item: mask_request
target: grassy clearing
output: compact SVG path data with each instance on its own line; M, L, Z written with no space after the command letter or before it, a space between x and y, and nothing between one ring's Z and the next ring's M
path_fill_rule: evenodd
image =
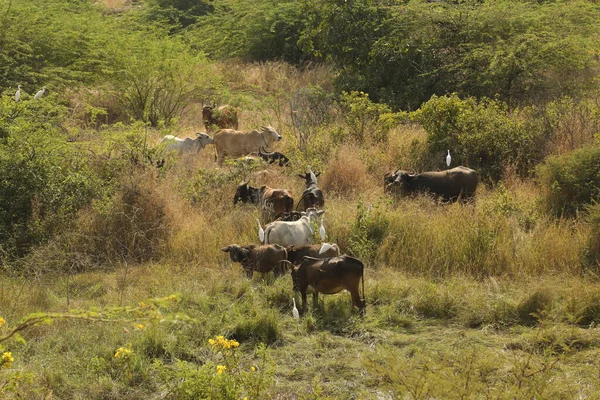
M246 280L238 267L226 265L213 266L157 264L124 268L108 273L87 273L25 282L4 278L0 302L8 320L36 310L61 311L112 304L135 304L142 299L179 292L182 298L175 309L196 319L194 323L178 326L150 325L138 330L135 323L92 324L84 322L60 322L25 332L26 342L11 348L18 357L12 369L3 371L2 378L18 382L18 394L30 398L52 395L62 398L174 397L166 390L169 380L161 381L159 376L175 369L177 359L197 366L221 362L210 349L207 339L222 334L240 341L239 362L248 371L260 361L253 350L260 342L268 344L269 363L262 368L273 370L264 395L270 398L375 398L379 397L454 398L488 395L494 398L571 397L593 398L600 386L597 374L598 328L588 322L598 320L598 284L572 277L473 280L464 276L441 280L413 277L389 267L369 268L366 275L367 315L363 318L351 311L348 293L323 297L321 305L298 322L291 318L291 278ZM125 368L114 359L117 348L125 346L133 351L133 361Z

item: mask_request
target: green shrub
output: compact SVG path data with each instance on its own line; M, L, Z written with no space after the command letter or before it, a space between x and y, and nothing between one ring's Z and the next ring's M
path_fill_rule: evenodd
M0 242L1 254L13 256L21 256L28 252L31 246L44 242L74 217L76 212L88 204L103 191L103 184L83 153L67 143L59 128L59 121L64 115L64 108L56 105L49 99L44 99L33 104L19 104L2 97L0 101L0 123L7 127L7 136L0 140L0 199Z
M572 217L584 210L585 206L592 203L600 198L600 145L592 145L558 156L551 156L536 170L542 190L542 199L546 210L553 215Z
M539 157L537 146L542 130L522 121L515 113L511 113L505 103L485 98L479 101L472 97L461 99L455 94L440 97L434 96L417 111L412 114L413 118L422 124L427 133L430 156L436 159L438 168L446 168L444 155L450 150L454 166L463 165L477 170L482 180L489 178L496 180L500 179L507 168L513 168L522 175L526 175Z

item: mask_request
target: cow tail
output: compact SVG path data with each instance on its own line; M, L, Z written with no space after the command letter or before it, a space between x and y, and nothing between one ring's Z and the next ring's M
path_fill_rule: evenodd
M306 195L307 194L311 193L309 192L305 192L301 197L296 206L296 211L298 211L298 206L299 206L301 202L303 202Z
M365 291L364 286L364 264L363 267L361 271L362 289L362 300L365 307L366 305Z

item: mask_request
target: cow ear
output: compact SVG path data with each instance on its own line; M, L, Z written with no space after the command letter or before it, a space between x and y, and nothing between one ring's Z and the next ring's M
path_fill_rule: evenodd
M231 249L230 246L228 246L223 248L220 250L223 252L230 252Z
M318 172L314 174L316 175L314 176L319 177L321 174L321 172Z
M297 176L302 179L305 180L306 180L306 179L305 175L298 174Z

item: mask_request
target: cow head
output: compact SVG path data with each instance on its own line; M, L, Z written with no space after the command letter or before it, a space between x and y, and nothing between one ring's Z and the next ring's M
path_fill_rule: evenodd
M266 144L281 140L282 138L276 130L270 126L264 127L266 126L262 126L260 132Z
M259 200L259 195L260 189L252 187L248 185L249 181L248 182L240 184L237 188L234 198L234 205L241 201L243 203L247 203L249 202L253 204L258 204Z
M230 257L233 262L239 262L241 263L247 260L251 250L249 246L243 247L236 244L232 244L221 249L221 251L228 253Z
M201 150L199 149L204 149L205 146L209 144L214 144L214 141L212 137L205 133L196 133L197 151Z
M297 176L302 179L306 181L305 182L307 188L313 184L315 185L317 184L316 180L312 177L310 172L309 172L305 174L298 174ZM321 174L321 172L317 172L313 174L315 178L320 176Z
M412 182L416 175L415 173L411 173L404 171L400 170L396 172L396 177L392 184L392 187L397 190L401 194L405 194L411 192Z

